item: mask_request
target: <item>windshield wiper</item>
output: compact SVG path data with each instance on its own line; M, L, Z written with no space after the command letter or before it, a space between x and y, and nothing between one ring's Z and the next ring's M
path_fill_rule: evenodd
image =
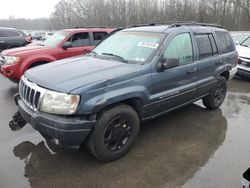
M118 55L110 53L102 53L102 55L110 56L115 57L119 59L123 62L127 63L128 61L122 57Z

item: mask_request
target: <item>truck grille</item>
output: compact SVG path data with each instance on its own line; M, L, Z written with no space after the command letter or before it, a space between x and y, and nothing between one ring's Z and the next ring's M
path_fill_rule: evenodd
M38 111L36 110L38 109L41 96L44 94L45 90L37 85L29 81L23 76L22 77L19 84L19 93L21 97L21 98L26 105L34 111Z

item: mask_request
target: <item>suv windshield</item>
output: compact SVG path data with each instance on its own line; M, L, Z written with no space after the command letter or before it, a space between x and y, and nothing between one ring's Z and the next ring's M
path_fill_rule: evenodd
M111 36L98 45L93 51L95 54L100 55L107 55L115 57L119 57L125 60L131 61L144 62L150 57L150 56L158 47L162 38L163 38L164 34L157 33L143 32L119 32Z
M60 31L56 33L47 39L45 40L43 44L46 46L55 47L60 43L61 43L61 41L65 39L69 33L68 31Z

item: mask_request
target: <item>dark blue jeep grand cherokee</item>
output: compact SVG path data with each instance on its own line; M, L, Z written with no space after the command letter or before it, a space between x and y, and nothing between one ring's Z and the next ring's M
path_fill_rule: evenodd
M230 70L236 66L237 60L237 54L233 41L228 32L217 25L190 23L168 25L139 25L121 30L110 36L100 43L90 54L63 60L50 64L31 69L25 73L19 84L19 93L15 98L19 110L13 117L10 127L15 130L22 128L28 122L48 140L65 147L78 148L84 141L94 156L103 161L109 161L117 159L126 154L134 143L139 132L140 122L146 120L151 119L184 106L200 99L208 109L216 109L221 105L225 97L227 89L227 82L230 76Z

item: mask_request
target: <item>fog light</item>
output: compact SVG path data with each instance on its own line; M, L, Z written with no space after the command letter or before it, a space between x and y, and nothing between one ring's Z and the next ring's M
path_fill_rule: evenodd
M52 138L51 141L52 142L56 145L59 145L60 143L60 141L58 139L54 138Z

